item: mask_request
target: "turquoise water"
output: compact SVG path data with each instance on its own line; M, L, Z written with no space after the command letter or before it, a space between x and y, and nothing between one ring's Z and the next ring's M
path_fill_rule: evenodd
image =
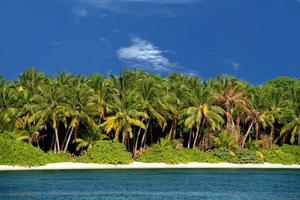
M52 171L18 172L0 172L0 200L11 199L67 199L101 199L106 200L119 199L137 199L141 200L154 199L168 199L175 200L179 199L186 200L197 199L220 200L287 200L300 200L300 170L87 170L83 171Z

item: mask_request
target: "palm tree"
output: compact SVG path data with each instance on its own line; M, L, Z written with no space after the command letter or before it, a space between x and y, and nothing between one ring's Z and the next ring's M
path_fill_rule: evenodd
M94 90L89 90L88 86L79 82L77 82L77 83L73 88L71 92L72 96L67 101L67 106L63 107L61 107L62 109L62 113L66 113L66 115L69 119L70 120L70 124L68 126L68 131L66 135L67 140L65 140L65 144L63 141L63 150L65 153L69 145L70 140L75 129L79 128L80 123L83 123L93 129L98 129L98 125L95 122L92 117L94 113L98 111L93 105L93 104L88 105L88 96L89 96L88 92L94 94Z
M224 114L224 110L218 106L211 106L207 103L211 101L209 90L206 86L202 86L199 82L194 85L193 90L191 90L191 94L192 98L189 99L190 103L189 102L190 106L182 110L180 116L181 122L187 130L190 130L188 145L189 149L191 140L192 136L191 135L195 127L196 131L192 148L194 148L198 140L199 133L207 123L213 131L221 129L221 125L225 122L222 116Z
M101 125L104 127L105 132L109 134L113 131L114 131L114 136L115 140L118 140L120 132L122 135L122 144L127 145L128 143L129 138L133 138L133 131L132 126L135 126L143 129L147 129L146 128L145 124L140 120L143 119L148 119L148 115L144 112L140 111L141 109L141 104L134 100L136 99L135 91L131 91L130 93L125 95L121 100L119 96L114 96L113 99L113 114L105 118L105 122Z
M237 127L237 126L234 119L235 115L240 118L241 118L244 112L249 113L249 103L245 93L242 91L242 87L240 85L236 85L228 88L223 91L223 92L215 94L216 103L223 107L225 111L226 121L226 128L229 132L234 133L239 133L240 131ZM235 120L238 121L240 120Z
M280 133L280 136L284 136L288 134L290 134L291 135L290 140L291 144L293 144L295 140L295 137L298 136L298 145L300 145L300 117L297 117L285 126L282 129Z
M164 95L162 99L163 105L162 103L163 108L166 112L164 117L170 121L171 121L171 127L168 135L169 139L173 139L176 137L178 124L179 120L180 111L188 106L188 102L191 97L192 99L191 92L188 85L189 85L191 78L178 73L174 73L169 76L163 83L162 81L164 91Z
M245 143L250 132L252 129L256 134L256 140L260 139L259 138L259 135L261 128L266 128L268 123L267 120L268 119L265 114L265 113L257 111L258 110L252 109L248 115L248 116L246 119L246 123L250 124L246 133L242 141L241 146L244 147Z
M147 145L159 141L164 137L168 140L181 138L188 148L211 143L204 138L212 133L215 142L228 143L227 136L224 132L231 134L230 138L239 138L240 145L244 147L247 140L264 140L270 138L271 143L281 139L281 144L298 142L300 145L299 127L300 105L300 80L284 77L272 80L261 86L253 86L233 77L219 76L215 79L211 79L205 82L198 78L175 73L165 77L147 73L141 70L126 70L118 76L111 76L107 77L97 74L90 76L76 76L66 73L57 74L55 79L31 68L20 75L16 81L8 81L0 76L0 132L11 135L20 140L25 141L46 151L51 150L55 152L64 151L73 151L75 142L78 150L86 150L99 137L90 140L89 135L90 130L98 135L106 135L119 140L135 155L137 151ZM288 137L290 141L286 141Z
M88 97L89 98L87 106L94 107L95 107L96 113L98 120L98 125L100 125L102 121L106 114L110 112L108 104L109 95L113 92L109 86L109 81L104 79L103 77L97 74L96 74L91 77L90 86L92 89Z
M14 87L11 83L6 81L2 78L0 76L0 132L8 131L13 129L14 128L13 125L14 117L18 111L14 102L18 101L14 92Z
M145 142L145 140L148 128L151 121L152 120L158 123L159 126L163 129L165 128L166 124L166 120L163 115L162 101L161 103L160 98L162 88L160 84L158 84L158 80L157 80L152 77L143 77L143 79L138 79L141 81L138 81L140 87L138 89L140 96L140 101L142 108L143 112L147 114L149 118L147 119L142 119L141 122L145 121L146 127L143 133L143 135L141 141L141 146L144 146ZM134 150L133 152L135 157L140 138L141 130L141 126L138 131L137 135L135 139Z
M180 117L182 125L183 124L189 130L196 128L196 131L192 148L196 146L198 139L199 133L207 123L209 126L213 131L221 129L221 125L225 122L224 121L222 117L223 112L222 108L215 106L210 106L206 104L200 104L200 105L187 108L182 110ZM190 144L190 140L188 143L188 148ZM191 131L190 133L190 139L191 137Z
M61 90L66 88L60 88L60 87L57 81L50 81L48 85L40 89L40 96L35 100L37 101L33 114L28 118L28 124L35 123L39 130L46 129L49 124L51 124L51 127L54 131L53 136L53 140L52 144L56 143L52 146L55 153L60 151L61 149L59 131L59 126L61 122L66 122L66 117L63 112L63 104L66 100L66 96L64 94Z

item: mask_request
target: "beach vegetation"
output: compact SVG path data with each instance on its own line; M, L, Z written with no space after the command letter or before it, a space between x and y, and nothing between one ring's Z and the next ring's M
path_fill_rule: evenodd
M29 150L21 154L39 154L43 153L67 155L101 163L127 163L134 159L148 161L152 160L163 161L172 163L201 160L205 162L212 158L223 161L242 163L251 162L257 163L262 161L291 163L298 162L299 157L298 148L300 144L300 79L285 77L279 77L260 85L254 85L234 77L221 75L215 78L204 80L199 77L174 73L165 76L149 73L142 70L125 70L118 75L104 76L96 73L91 75L73 75L66 72L57 74L53 77L31 68L14 80L6 80L0 77L0 134L17 142L9 143L14 150L16 145ZM118 152L125 157L124 161L119 157L110 162L111 152ZM41 160L35 163L42 163L45 157L40 156ZM108 158L104 157L103 152L109 153ZM133 159L128 159L126 155L131 155ZM162 158L153 154L159 153ZM97 160L97 156L103 160ZM3 160L8 157L2 156Z

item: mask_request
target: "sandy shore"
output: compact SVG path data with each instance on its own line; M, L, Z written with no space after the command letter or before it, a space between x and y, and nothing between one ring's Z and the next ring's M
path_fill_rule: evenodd
M130 164L113 165L107 164L80 163L64 162L66 163L53 163L42 166L29 167L15 166L0 165L0 171L6 171L29 170L65 170L88 169L221 169L279 169L300 169L300 165L292 165L272 164L268 163L258 164L244 164L222 163L195 163L177 164L155 163L148 163L134 162Z

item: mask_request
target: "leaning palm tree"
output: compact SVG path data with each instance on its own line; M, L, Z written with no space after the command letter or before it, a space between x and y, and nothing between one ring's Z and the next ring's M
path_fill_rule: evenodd
M166 78L162 83L162 86L164 90L164 95L162 98L163 105L163 110L166 111L164 115L167 120L171 122L171 125L170 130L168 134L169 139L173 139L176 137L179 120L180 111L188 106L189 99L192 98L190 88L189 89L190 81L190 77L184 76L183 75L178 73L174 73L169 76L167 80Z
M180 117L182 123L186 129L191 130L196 127L196 130L194 140L192 147L193 148L195 147L198 141L200 131L203 129L206 124L210 127L213 131L222 129L221 128L221 126L224 122L223 117L222 119L223 109L217 106L210 106L207 104L201 104L199 105L187 108L182 110ZM192 132L190 132L190 134L188 144L188 149L190 145L191 136Z
M248 117L246 118L246 122L247 124L251 123L250 124L246 133L243 137L243 139L241 145L243 148L244 146L246 141L252 129L256 134L256 141L257 139L258 141L261 128L266 128L269 123L268 124L267 120L272 118L268 118L265 113L257 111L258 110L253 109L248 113Z
M140 140L141 131L141 126L138 131L135 139L133 155L135 156L138 146L139 140L140 142L140 147L145 145L146 139L147 131L151 122L156 122L162 130L165 128L166 124L166 120L163 115L164 111L163 111L161 99L160 97L162 89L161 85L159 84L157 79L155 79L152 77L147 77L149 78L144 77L144 78L138 81L139 85L138 89L138 93L140 97L140 101L142 108L143 112L144 112L150 117L147 119L142 119L141 121L145 123L146 127L144 131L142 136L141 141Z
M288 134L290 134L290 142L293 144L295 141L295 137L298 136L298 145L300 145L300 116L296 118L289 123L285 126L282 129L280 133L280 136L284 136Z
M97 113L97 108L92 105L89 105L88 100L88 96L90 96L94 91L89 89L89 87L85 84L78 82L77 83L73 88L71 92L71 98L70 98L65 102L67 102L66 106L62 107L58 107L61 108L61 113L65 113L68 118L70 122L67 129L68 130L65 136L65 138L63 142L63 151L66 152L69 145L69 143L73 134L75 130L79 129L80 123L85 125L93 130L98 129L98 126L92 118L94 113Z
M188 145L189 149L192 136L193 129L196 129L193 143L192 148L194 148L198 140L199 134L205 125L210 125L209 126L213 131L221 129L221 125L225 122L224 121L223 117L224 111L221 107L217 106L213 106L208 104L211 100L210 92L208 88L200 84L196 84L191 92L192 98L189 99L190 103L189 102L190 106L182 110L180 114L180 123L188 130L190 130Z
M105 118L104 117L105 121L102 125L106 133L110 134L114 130L114 140L118 140L120 132L122 136L121 138L122 144L127 145L129 138L133 138L133 125L139 128L146 129L145 124L140 119L148 119L147 113L141 111L141 105L135 100L136 96L135 91L131 91L121 99L118 95L113 96L113 114Z

